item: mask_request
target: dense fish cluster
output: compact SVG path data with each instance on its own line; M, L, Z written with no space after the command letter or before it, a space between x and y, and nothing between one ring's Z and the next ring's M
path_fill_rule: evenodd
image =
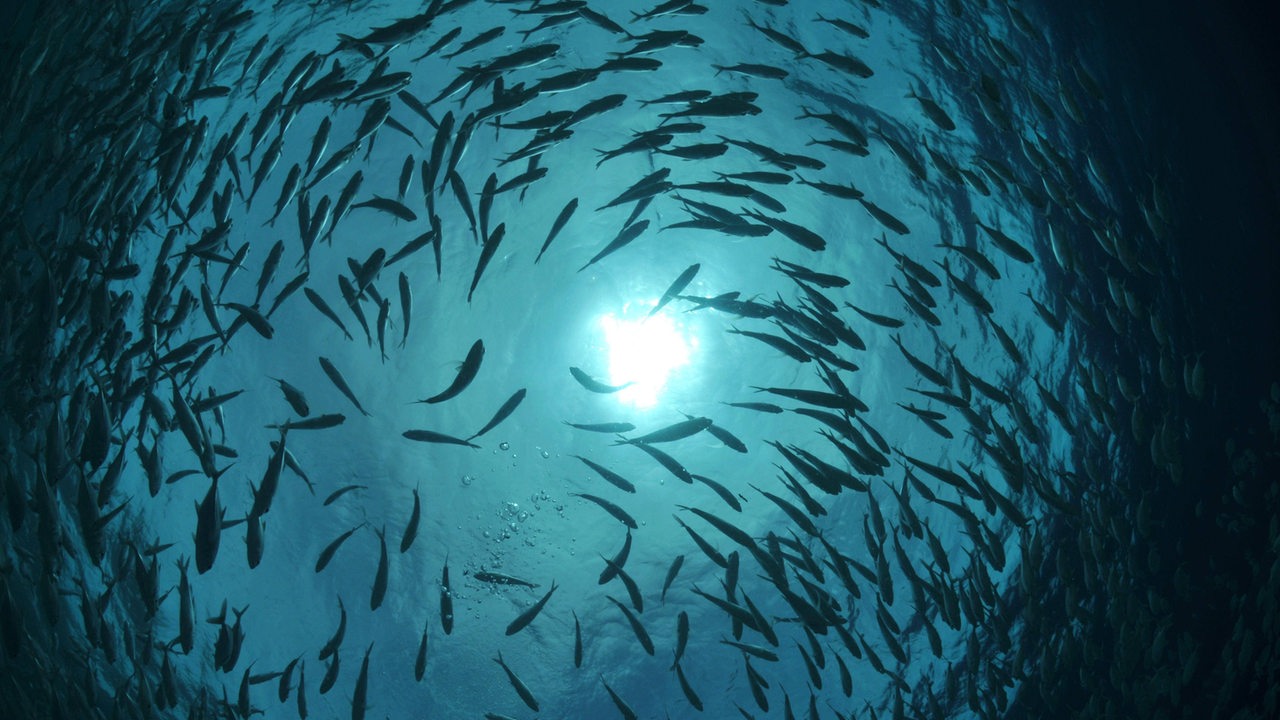
M7 718L532 717L631 718L1274 717L1277 710L1277 495L1255 476L1275 463L1274 444L1232 448L1231 477L1204 477L1221 453L1195 447L1190 414L1213 399L1213 380L1182 323L1177 264L1163 244L1176 219L1160 169L1115 162L1107 143L1136 142L1149 119L1124 112L1101 69L1058 42L1036 5L995 0L932 3L654 2L492 0L277 3L31 3L9 44L0 168L3 558L0 579L0 703ZM615 310L637 324L666 320L699 336L698 355L649 408L620 401L647 381L613 372L580 326ZM1197 536L1240 548L1230 561L1197 550Z

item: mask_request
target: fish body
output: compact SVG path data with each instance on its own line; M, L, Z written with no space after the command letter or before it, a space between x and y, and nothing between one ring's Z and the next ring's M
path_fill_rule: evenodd
M558 586L553 582L552 586L546 594L532 606L521 613L507 626L505 634L509 636L517 633L531 623L542 610L553 594Z
M471 382L477 375L485 354L485 347L482 339L478 339L472 345L463 361L455 378L446 389L435 395L419 402L430 404L438 403L455 397L468 387Z
M380 545L380 553L378 565L376 570L374 583L371 591L370 610L376 610L382 603L386 595L389 571L389 561L385 537L385 529L379 529L378 534Z
M434 431L422 429L410 429L401 434L406 438L418 442L441 444L451 444L464 446L477 449L480 447L466 440Z
M608 394L620 391L634 384L634 382L628 382L621 385L612 386L600 382L594 379L577 367L570 367L570 371L575 380L586 389L592 392L603 394Z
M597 496L584 493L570 493L570 495L582 498L596 504L625 525L632 530L637 529L638 525L633 517L616 504Z
M330 360L320 355L318 359L324 372L343 395L347 397L358 410L364 415L368 416L369 414L362 406L342 374L333 364Z
M400 546L400 552L403 553L409 549L417 535L421 517L421 505L418 488L415 487L413 491L413 505L409 520L406 525L402 538Z
M498 656L494 659L500 666L506 674L510 683L516 691L521 700L534 712L538 712L540 707L538 702L533 694L530 690L510 668L503 659L500 650Z
M328 565L336 552L348 538L364 525L362 524L354 527L342 534L323 549L317 560L315 570L318 574Z
M473 577L478 581L492 584L520 586L533 589L539 587L539 584L515 577L495 572L481 571L473 574Z

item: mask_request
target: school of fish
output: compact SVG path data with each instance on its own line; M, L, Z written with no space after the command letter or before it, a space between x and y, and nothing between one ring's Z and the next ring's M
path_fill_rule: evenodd
M77 1L26 10L28 36L10 41L0 153L0 328L3 411L0 705L14 718L482 717L762 718L1135 717L1265 717L1277 710L1278 499L1236 479L1212 490L1210 508L1177 509L1169 495L1199 478L1183 416L1213 397L1212 377L1178 322L1177 277L1160 244L1175 217L1158 169L1123 167L1080 137L1103 114L1129 135L1104 71L1058 45L1034 4L1001 0L799 2L439 0L404 2ZM443 469L488 462L501 434L568 397L597 408L634 386L594 357L507 373L533 349L496 330L500 317L624 276L652 286L640 316L695 318L726 354L706 361L727 392L642 413L556 417L556 456L539 477L544 528L558 511L575 548L535 552L472 541ZM1239 563L1197 559L1175 527L1212 513L1243 549Z

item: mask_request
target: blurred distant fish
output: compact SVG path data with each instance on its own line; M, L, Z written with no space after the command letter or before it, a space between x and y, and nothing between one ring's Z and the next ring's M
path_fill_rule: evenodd
M621 385L613 386L602 383L592 378L579 368L575 367L570 367L570 371L573 377L586 389L592 392L603 394L607 394L617 392L635 384L634 381L628 382Z
M564 424L568 425L577 429L593 432L613 434L629 432L635 429L634 424L622 422L587 424L576 424L565 421Z

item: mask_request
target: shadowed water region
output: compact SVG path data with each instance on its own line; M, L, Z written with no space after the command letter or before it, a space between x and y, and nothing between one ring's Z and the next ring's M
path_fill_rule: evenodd
M1277 508L1276 87L1247 13L984 0L724 1L67 2L8 7L0 146L0 499L0 716L10 718L1260 718L1277 716Z

